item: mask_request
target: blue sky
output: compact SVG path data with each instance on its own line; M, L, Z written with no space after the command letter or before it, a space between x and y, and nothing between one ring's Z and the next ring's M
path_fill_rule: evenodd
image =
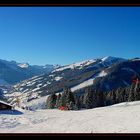
M84 60L107 56L113 56L127 58L140 57L140 7L0 7L0 59L11 60L15 60L19 62L27 62L31 64L43 65L46 64L59 64L63 65L72 63Z

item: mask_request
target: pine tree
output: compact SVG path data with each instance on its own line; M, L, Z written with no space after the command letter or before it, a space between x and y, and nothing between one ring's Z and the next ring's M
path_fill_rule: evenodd
M60 107L60 102L61 94L58 94L57 96L56 103L55 107L58 108Z
M57 97L55 94L51 94L47 99L46 103L47 101L46 106L46 108L49 109L54 109L56 105L56 101Z
M111 97L111 90L110 92L106 92L103 94L106 94L106 98L105 105L107 105L107 106L112 104Z
M91 93L92 92L93 99L93 103L91 104L93 104L93 108L97 107L98 105L98 100L97 102L98 97L97 93L98 95L98 93L97 89L92 89Z
M110 91L106 93L102 93L106 96L105 104L103 105L111 105L116 103L116 94L114 90Z
M120 93L120 102L126 102L127 100L127 99L126 96L127 98L126 93L126 89L125 88L121 88Z
M67 93L63 92L60 98L59 103L61 104L59 104L61 108L62 106L65 107L66 105L66 94Z
M132 84L130 87L129 94L128 101L134 101L135 99L134 94L135 90L134 92L135 84Z
M66 95L67 89L65 88L64 87L63 92L60 98L60 103L59 101L60 104L60 108L61 106L66 107Z
M121 87L117 88L115 92L116 98L116 103L120 103L120 88Z
M76 96L75 100L75 104L76 110L78 110L82 107L81 104L80 100L80 96Z
M86 109L90 109L93 108L93 95L92 91L90 87L88 87L85 92L84 101L85 107Z
M134 99L135 101L140 100L140 83L138 83L140 82L136 83L134 90Z
M103 92L99 90L97 93L97 107L101 107L104 106L105 99L104 96Z
M72 91L68 88L67 87L66 94L66 103L69 110L74 110L75 106L75 98L73 92L70 92Z
M66 93L66 102L68 103L73 102L75 105L75 100L74 95L69 88Z
M71 102L67 103L68 110L75 110L75 106L74 102L70 101Z
M79 96L80 108L84 108L85 107L84 104L84 94L83 94Z
M111 93L112 97L112 104L115 104L116 102L116 94L114 90L113 89Z
M73 92L71 92L70 88L65 87L63 91L62 95L60 99L60 106L66 107L67 109L72 110L76 107L74 107L75 105L75 98Z
M128 101L130 89L129 85L128 87L125 88L125 93L124 97L125 101Z

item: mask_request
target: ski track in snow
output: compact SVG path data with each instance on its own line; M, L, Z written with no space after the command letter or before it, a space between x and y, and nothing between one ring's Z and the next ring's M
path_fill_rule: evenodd
M62 111L55 109L51 110L43 109L45 110L27 111L23 111L23 114L19 115L10 113L2 113L0 110L0 133L139 133L140 131L140 101L136 101L134 102L127 102L118 104L111 106L99 108L85 110L75 111Z

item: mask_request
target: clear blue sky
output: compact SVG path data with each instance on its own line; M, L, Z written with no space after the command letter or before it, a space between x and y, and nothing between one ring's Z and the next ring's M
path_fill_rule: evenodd
M31 64L36 64L40 65L49 64L59 64L63 65L84 60L107 56L113 56L127 58L140 57L140 7L0 7L0 59L13 60L20 62L27 62Z

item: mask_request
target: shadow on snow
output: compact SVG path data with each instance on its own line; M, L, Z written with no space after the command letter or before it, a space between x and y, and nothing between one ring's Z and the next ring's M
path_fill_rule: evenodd
M0 110L0 115L3 114L16 115L22 115L23 113L23 112L16 110Z

